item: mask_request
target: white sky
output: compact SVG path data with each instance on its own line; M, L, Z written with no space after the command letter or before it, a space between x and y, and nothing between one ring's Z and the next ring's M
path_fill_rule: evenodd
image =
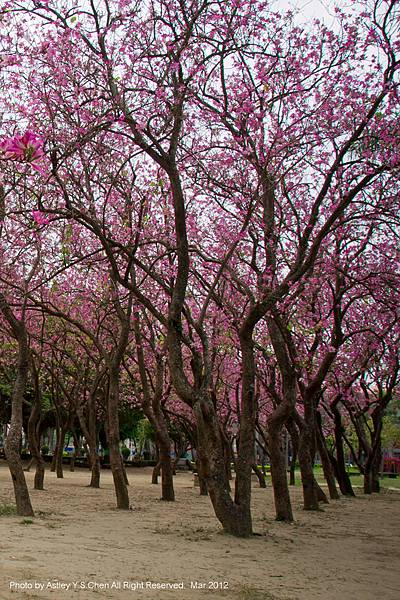
M343 8L350 4L355 4L348 0L280 0L276 0L273 5L275 10L289 9L300 10L299 21L302 22L314 19L319 19L328 25L332 22L332 18L334 14L334 7L337 5Z

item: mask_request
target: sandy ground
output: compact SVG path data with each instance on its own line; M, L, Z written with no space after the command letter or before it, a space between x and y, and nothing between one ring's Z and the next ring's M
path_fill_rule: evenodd
M261 490L254 481L254 529L262 535L244 541L224 534L215 518L208 498L199 496L191 473L178 473L175 479L177 500L174 504L159 501L159 487L150 484L150 470L130 469L131 512L114 509L114 497L110 471L102 471L102 487L99 491L87 487L88 471L65 472L65 478L57 480L54 473L46 473L45 492L33 491L33 473L26 474L37 517L29 520L16 516L0 516L0 600L41 599L66 600L71 597L82 600L142 599L147 600L204 600L208 599L257 600L399 600L400 594L400 493L386 492L382 496L346 498L331 503L323 512L307 513L301 510L300 489L292 491L296 522L292 524L275 523L271 489ZM5 464L0 461L0 502L13 503L13 498L9 474Z

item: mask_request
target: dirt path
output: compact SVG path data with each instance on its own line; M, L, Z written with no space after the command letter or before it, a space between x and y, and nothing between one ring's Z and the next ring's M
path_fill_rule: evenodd
M110 472L102 472L102 489L96 490L85 487L88 482L88 471L65 472L65 478L58 481L53 473L46 473L46 492L32 491L32 499L37 516L30 522L16 516L0 516L0 599L66 600L72 596L78 600L117 600L133 599L154 600L203 600L225 598L232 600L377 600L397 600L400 596L400 493L388 492L378 497L345 498L332 503L319 513L306 513L301 510L300 489L293 490L296 523L288 524L275 523L271 489L263 490L254 485L254 529L262 535L248 540L239 540L223 534L213 514L208 498L199 497L190 473L179 473L175 478L177 501L173 504L159 501L159 487L150 484L150 470L130 470L132 511L122 512L114 509L114 496ZM7 468L0 462L0 503L13 503L12 488ZM29 488L33 488L33 473L27 473Z

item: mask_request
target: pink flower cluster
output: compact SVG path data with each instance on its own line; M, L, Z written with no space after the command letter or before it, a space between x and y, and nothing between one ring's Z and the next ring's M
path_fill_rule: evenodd
M34 220L38 226L43 226L49 223L50 219L42 212L41 211L33 210L32 212L32 216Z
M33 168L42 173L42 170L39 163L44 156L43 147L43 142L37 135L27 130L22 136L18 135L11 138L7 138L0 142L0 152L4 159L15 160L21 162L27 162L31 164Z

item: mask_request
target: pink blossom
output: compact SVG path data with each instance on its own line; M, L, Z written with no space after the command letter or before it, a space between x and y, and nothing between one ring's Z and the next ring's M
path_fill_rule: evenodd
M33 211L32 212L32 216L34 220L39 226L43 226L49 223L51 221L50 220L44 213L40 211L35 210Z
M38 163L44 156L43 147L43 142L37 135L27 130L22 136L17 135L12 138L7 138L0 143L0 151L5 159L15 160L21 162L27 162L32 164L32 167L41 172L41 169Z
M7 66L12 66L16 64L17 64L18 60L17 60L16 56L12 55L3 55L1 56L0 57L0 67Z

